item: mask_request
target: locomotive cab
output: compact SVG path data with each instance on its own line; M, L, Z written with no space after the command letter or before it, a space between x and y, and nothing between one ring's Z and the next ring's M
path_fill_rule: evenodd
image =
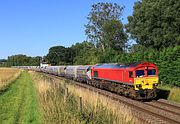
M154 64L150 63L144 63L140 65L134 70L134 82L135 90L137 90L144 89L142 90L149 89L153 89L157 87L158 83L158 72L157 68Z
M149 95L147 96L152 97L153 94L155 98L157 96L154 94L157 86L158 86L158 73L157 66L151 63L143 63L139 65L137 65L139 66L135 68L134 73L134 87L135 91L146 91Z

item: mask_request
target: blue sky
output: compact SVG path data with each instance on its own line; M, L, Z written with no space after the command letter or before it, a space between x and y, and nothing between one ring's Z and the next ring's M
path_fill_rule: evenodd
M25 54L29 56L39 56L46 55L50 47L58 45L62 45L68 47L77 42L81 42L86 39L85 32L84 33L85 28L84 25L88 23L86 18L91 9L91 5L98 2L114 2L125 6L123 14L123 23L127 23L127 16L132 15L134 2L137 0L0 0L0 59L5 58L6 60L7 56L18 54Z

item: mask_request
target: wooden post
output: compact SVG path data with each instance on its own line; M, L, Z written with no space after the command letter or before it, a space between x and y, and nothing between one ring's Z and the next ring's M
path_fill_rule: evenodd
M66 88L66 94L68 97L68 88Z
M51 83L51 78L49 78L49 82Z
M80 97L79 106L80 104L79 108L80 106L80 111L82 114L82 97Z
M68 95L68 88L65 88L64 101L65 103Z

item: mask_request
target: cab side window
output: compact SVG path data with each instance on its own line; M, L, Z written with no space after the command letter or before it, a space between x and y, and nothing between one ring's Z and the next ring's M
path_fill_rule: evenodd
M131 71L129 71L129 78L133 78L133 72Z
M145 75L144 70L136 70L136 77L144 76Z
M151 69L149 70L148 71L148 76L152 76L156 75L156 70L155 69Z
M98 77L98 71L94 71L94 77Z

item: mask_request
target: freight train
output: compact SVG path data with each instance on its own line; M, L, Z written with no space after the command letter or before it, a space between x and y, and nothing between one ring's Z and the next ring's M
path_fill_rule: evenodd
M135 99L152 99L156 98L157 94L158 78L158 70L156 65L152 63L146 62L141 62L139 63L132 63L127 65L125 64L118 64L114 63L106 64L86 65L70 66L49 66L41 68L39 67L28 67L24 66L19 68L24 68L33 69L33 70L51 74L66 78L91 85L92 86L106 90L119 94Z

